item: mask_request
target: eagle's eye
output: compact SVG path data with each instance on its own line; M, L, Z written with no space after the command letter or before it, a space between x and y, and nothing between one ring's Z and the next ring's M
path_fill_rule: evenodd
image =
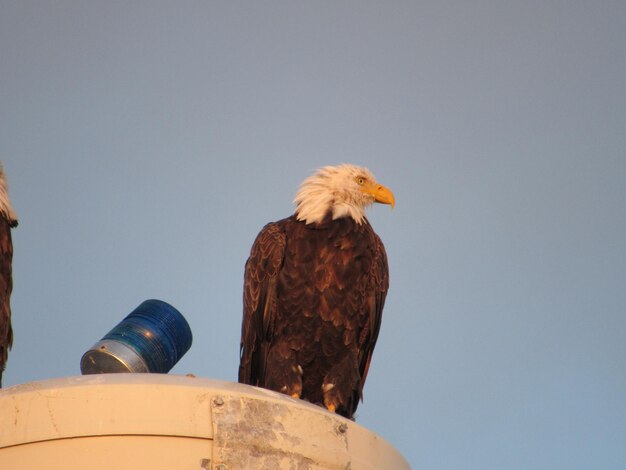
M358 177L357 176L356 181L359 185L363 185L365 182L366 181L364 177Z

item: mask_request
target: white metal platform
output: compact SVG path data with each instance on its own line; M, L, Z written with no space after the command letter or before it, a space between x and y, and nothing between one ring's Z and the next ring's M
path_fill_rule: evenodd
M62 378L28 383L0 390L0 470L78 469L101 470L148 470L331 469L409 469L406 460L384 439L354 422L330 413L319 407L271 391L235 383L173 375L149 374L104 374Z

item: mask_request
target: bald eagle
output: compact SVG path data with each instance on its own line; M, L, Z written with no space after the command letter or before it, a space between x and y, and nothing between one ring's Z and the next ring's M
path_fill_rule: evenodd
M245 267L242 332L240 350L239 382L278 391L325 407L330 411L352 419L362 393L375 344L379 333L383 308L388 288L388 264L384 246L365 216L365 208L375 202L394 205L394 195L389 189L377 183L371 172L363 167L345 164L321 168L302 183L295 198L296 209L292 216L266 225L256 237Z
M8 355L8 350L12 347L13 335L11 324L11 319L10 298L12 290L12 262L13 250L11 234L11 228L15 227L18 223L16 215L9 200L7 184L3 168L0 163L0 388L2 385L2 376L6 363Z

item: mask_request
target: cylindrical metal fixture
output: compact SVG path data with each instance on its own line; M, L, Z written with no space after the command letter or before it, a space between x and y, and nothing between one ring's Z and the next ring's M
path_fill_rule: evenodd
M183 315L174 307L163 301L152 299L142 303L81 357L81 371L83 375L90 374L127 372L140 373L145 372L154 373L167 373L189 349L192 343L192 332Z

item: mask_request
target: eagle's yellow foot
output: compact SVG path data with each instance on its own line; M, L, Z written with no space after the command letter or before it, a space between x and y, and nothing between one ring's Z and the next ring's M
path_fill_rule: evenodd
M331 403L332 404L327 405L328 412L329 410L331 413L335 413L336 409L335 405Z
M293 398L299 399L300 398L300 394L298 393L292 393L291 396Z

